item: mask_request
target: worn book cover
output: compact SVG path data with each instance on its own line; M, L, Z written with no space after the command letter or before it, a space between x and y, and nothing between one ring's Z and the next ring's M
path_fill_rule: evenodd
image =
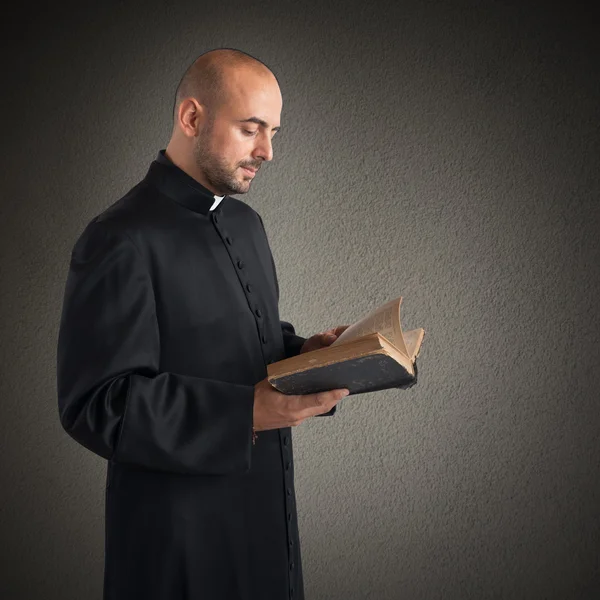
M268 365L268 379L272 386L286 394L305 394L347 387L351 395L392 388L408 388L415 384L417 376L416 358L419 353L425 332L422 328L403 332L400 323L401 296L376 309L350 327L329 347L302 354Z

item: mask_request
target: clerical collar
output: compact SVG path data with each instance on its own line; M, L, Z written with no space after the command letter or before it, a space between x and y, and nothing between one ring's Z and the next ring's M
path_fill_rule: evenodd
M196 212L206 215L217 208L224 198L215 195L204 186L173 163L166 155L164 149L159 151L156 158L151 164L146 177L146 181L177 202Z

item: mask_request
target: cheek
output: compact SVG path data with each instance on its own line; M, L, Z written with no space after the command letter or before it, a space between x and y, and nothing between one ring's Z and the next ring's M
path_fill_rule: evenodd
M246 144L234 139L227 139L221 140L218 153L227 164L233 167L238 165L240 161L244 160L246 153Z
M232 170L237 169L241 163L247 161L251 158L254 145L254 138L244 136L241 131L235 129L227 131L213 137L213 146L214 154L218 157L221 164Z

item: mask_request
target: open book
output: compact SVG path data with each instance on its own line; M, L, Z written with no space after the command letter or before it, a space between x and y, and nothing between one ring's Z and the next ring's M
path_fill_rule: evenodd
M345 330L330 346L279 361L268 365L268 380L273 387L286 394L305 394L341 388L346 388L354 394L399 387L409 387L416 379L416 361L425 333L423 329L414 329L403 333L400 322L400 308L402 296L378 308Z

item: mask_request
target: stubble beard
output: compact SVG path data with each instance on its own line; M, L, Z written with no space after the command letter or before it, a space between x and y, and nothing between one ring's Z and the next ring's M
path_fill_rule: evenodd
M237 194L249 192L251 180L237 180L236 173L239 167L235 167L232 171L224 161L218 156L210 151L208 143L210 132L210 128L199 137L197 142L194 146L194 156L197 167L204 175L207 181L214 190L218 190L219 195Z

